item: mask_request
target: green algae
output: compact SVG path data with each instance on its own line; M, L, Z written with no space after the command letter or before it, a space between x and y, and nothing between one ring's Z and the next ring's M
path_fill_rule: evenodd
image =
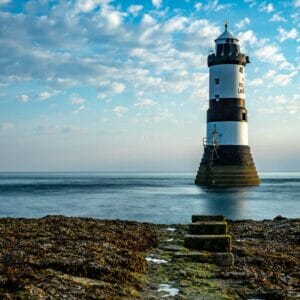
M174 246L173 247L177 246L181 247L178 251L183 253L188 252L188 248L182 247L184 237L188 229L187 225L176 225L168 227L175 227L176 231L167 231L165 226L160 226L160 229L158 233L159 239L159 245L152 254L154 257L161 259L168 259L168 263L157 264L153 263L149 263L149 284L151 287L147 292L145 298L150 299L159 299L162 297L161 293L157 291L160 284L168 284L179 289L179 293L175 297L175 299L222 299L226 300L233 299L239 299L231 295L223 284L223 281L217 278L218 276L219 269L216 265L205 263L196 263L184 257L175 257L175 251L168 251L168 246ZM174 297L164 295L164 298L171 299ZM167 244L165 241L172 240Z

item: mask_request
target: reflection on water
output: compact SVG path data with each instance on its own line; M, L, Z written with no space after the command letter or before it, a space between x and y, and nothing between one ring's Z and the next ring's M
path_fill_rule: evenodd
M231 218L235 219L239 217L242 213L245 208L245 200L249 191L249 187L241 188L223 188L225 189L217 188L201 188L207 194L204 201L205 209L208 214L223 214L227 216L231 216Z
M192 214L223 214L232 219L262 219L273 218L279 214L290 217L299 217L300 209L300 173L268 173L261 174L261 185L257 187L227 188L211 188L199 187L193 184L194 174L180 173L157 173L119 173L0 173L0 217L38 217L50 214L61 214L71 216L80 216L110 219L126 219L162 223L189 223Z

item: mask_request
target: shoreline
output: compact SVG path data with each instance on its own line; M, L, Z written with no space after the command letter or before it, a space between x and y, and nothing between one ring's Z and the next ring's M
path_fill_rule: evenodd
M197 295L204 295L206 299L294 299L300 296L298 283L300 271L299 249L300 233L300 219L279 217L272 220L228 220L232 237L232 249L236 264L232 267L218 267L212 264L195 263L175 258L170 246L183 250L183 237L187 230L187 224L157 224L118 220L101 220L88 218L57 216L46 216L42 218L0 218L0 297L7 299L58 299L65 297L72 299L129 299L159 299L163 296L167 299L196 299Z

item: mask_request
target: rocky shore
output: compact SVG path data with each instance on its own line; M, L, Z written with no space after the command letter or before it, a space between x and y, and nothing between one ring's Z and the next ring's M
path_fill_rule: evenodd
M174 255L180 251L185 252L183 241L188 225L160 225L116 220L112 221L83 218L71 218L60 216L48 216L40 219L22 219L4 218L0 219L0 299L166 299L300 299L299 275L300 271L300 219L287 219L279 216L273 220L255 221L251 220L233 221L228 220L235 263L233 267L220 267L210 263L197 263Z
M0 219L0 299L109 299L132 298L138 297L139 293L146 284L147 262L143 255L158 244L154 225L121 221L105 221L82 218L69 218L61 216L48 216L40 219L14 219L8 218Z

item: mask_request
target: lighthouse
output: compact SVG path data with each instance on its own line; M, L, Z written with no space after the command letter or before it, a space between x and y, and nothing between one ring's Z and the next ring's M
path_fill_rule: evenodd
M250 62L249 57L240 52L239 40L232 35L228 30L226 22L225 25L225 30L215 41L215 53L211 53L208 57L207 61L209 69L209 108L207 112L207 125L206 136L203 140L204 149L204 153L196 176L195 183L199 185L210 186L250 186L259 185L260 182L248 143L248 114L245 105L245 66Z

